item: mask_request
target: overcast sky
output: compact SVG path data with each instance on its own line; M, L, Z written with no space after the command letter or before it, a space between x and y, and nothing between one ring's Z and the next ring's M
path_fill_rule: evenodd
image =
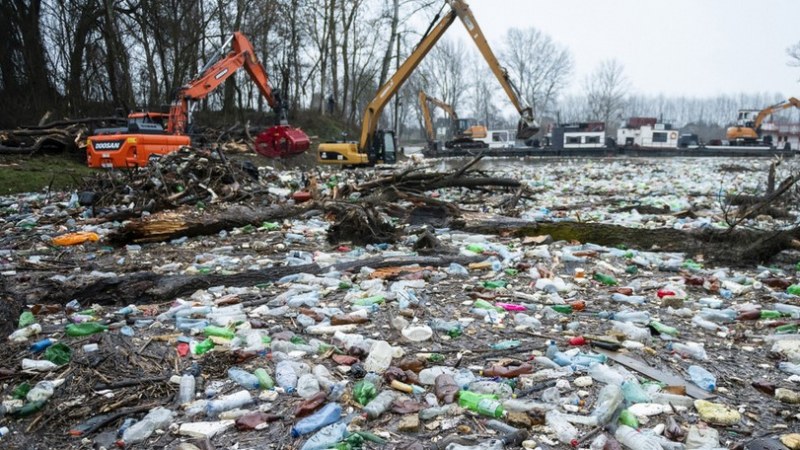
M581 80L602 60L615 57L622 63L636 93L699 96L740 93L779 92L786 96L800 96L800 68L787 66L786 48L800 40L800 0L669 0L467 0L492 46L498 46L506 30L511 27L536 27L570 49L574 57L576 72L569 92L580 92ZM457 22L447 34L468 39L463 27Z

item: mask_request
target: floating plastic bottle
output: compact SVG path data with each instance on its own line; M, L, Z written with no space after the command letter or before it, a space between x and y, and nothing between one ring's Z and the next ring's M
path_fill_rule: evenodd
M41 325L35 323L22 328L16 330L8 336L8 340L12 342L25 342L31 337L41 332L42 330Z
M595 381L610 384L621 385L625 382L625 378L623 375L604 364L597 364L590 366L588 373Z
M127 445L131 445L142 442L149 438L155 430L164 428L172 422L174 415L173 411L160 407L156 407L149 412L143 419L135 423L125 430L122 436L122 441Z
M634 341L643 342L649 341L651 337L650 331L646 328L641 328L629 322L611 321L614 330L618 331L625 335L629 339Z
M677 336L680 332L674 327L668 326L659 322L655 321L651 321L648 326L648 327L652 329L656 332L660 334L665 334L671 336Z
M86 336L102 332L108 330L108 327L99 323L95 322L83 322L85 323L72 324L68 324L65 329L66 335L74 337Z
M622 322L631 322L643 324L647 324L651 321L650 314L646 311L623 310L610 314L609 314L608 318L614 320Z
M786 373L797 375L800 375L800 364L794 364L790 362L780 362L778 365L778 369Z
M598 281L603 284L607 286L614 286L618 285L617 280L612 276L597 272L593 276L594 280Z
M392 402L396 399L398 395L395 391L389 390L383 390L362 409L364 411L369 419L375 419L388 410Z
M703 361L708 359L707 353L703 347L699 345L689 345L675 342L668 345L668 349L671 350L684 357L690 357L699 360Z
M607 384L600 392L595 403L595 407L591 414L592 417L596 418L598 425L603 425L609 422L614 414L621 405L624 399L622 390L617 384Z
M323 450L332 448L345 437L345 434L347 430L347 424L342 422L338 422L322 428L304 443L300 450Z
M279 361L276 367L275 372L276 384L288 393L293 393L296 389L298 380L298 376L293 365L287 360Z
M463 331L462 326L460 322L456 320L452 321L446 321L438 318L431 320L430 324L431 328L435 330L444 332L452 338L456 338L462 335Z
M631 450L663 450L662 446L657 439L649 435L641 433L626 425L619 425L615 433L615 438L624 446Z
M340 419L342 411L341 405L337 403L329 403L312 415L298 421L291 430L291 435L296 438L302 435L314 432L326 426L338 421Z
M502 417L505 413L503 406L498 400L496 395L479 394L468 391L459 391L459 406L489 417L498 418Z
M177 401L178 405L183 405L188 403L194 400L195 395L196 383L195 377L189 374L184 374L181 378L178 396Z
M299 377L297 387L297 393L301 398L306 399L310 398L320 391L320 387L319 382L315 376L311 374L304 374Z
M235 408L239 408L253 403L253 399L249 391L243 390L219 398L208 402L206 408L206 414L210 417L216 417L221 413Z
M640 305L644 304L647 300L644 296L630 295L626 295L619 293L615 293L611 295L611 300L618 302L631 304L634 305Z
M578 443L578 430L570 423L566 419L564 415L555 410L551 410L546 413L545 417L547 426L556 434L558 441L572 447L577 447Z
M716 388L716 377L710 372L702 367L695 365L691 365L688 369L688 373L692 381L701 388L712 393Z
M230 367L227 372L230 379L242 387L246 389L258 389L260 385L258 378L254 375L249 372L239 368L235 367Z

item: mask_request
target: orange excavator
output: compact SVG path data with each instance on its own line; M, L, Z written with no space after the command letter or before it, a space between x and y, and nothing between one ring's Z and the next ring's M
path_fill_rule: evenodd
M726 136L731 145L752 145L769 144L761 141L761 127L764 120L769 116L779 111L793 107L800 109L800 101L796 98L792 97L787 100L760 110L740 110L737 119L737 125L727 129Z
M146 166L150 160L175 151L191 144L190 133L192 112L196 102L205 98L239 69L244 68L270 106L279 115L279 124L259 133L255 140L255 151L263 156L273 158L289 156L305 152L310 146L310 139L301 129L288 126L287 106L277 91L272 89L265 68L258 60L251 44L241 32L235 32L222 48L227 48L231 43L231 51L217 55L204 66L199 76L179 89L168 114L160 113L133 113L128 116L128 126L124 128L99 129L87 141L87 162L89 167L120 168Z

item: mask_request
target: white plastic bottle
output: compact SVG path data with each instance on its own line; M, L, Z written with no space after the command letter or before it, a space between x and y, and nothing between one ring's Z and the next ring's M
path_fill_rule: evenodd
M668 348L680 355L684 357L690 357L699 360L704 361L708 359L707 353L703 347L699 345L689 345L677 342L671 343Z
M628 322L611 321L614 329L624 334L629 339L634 341L643 342L649 341L651 338L650 329L638 327L632 323Z
M206 407L206 414L210 417L217 417L222 412L248 405L253 403L253 399L249 391L243 390L235 393L224 396L212 401L209 401Z
M41 332L42 331L41 324L35 323L26 327L19 329L15 331L9 335L8 340L15 342L24 342L28 340L28 338Z

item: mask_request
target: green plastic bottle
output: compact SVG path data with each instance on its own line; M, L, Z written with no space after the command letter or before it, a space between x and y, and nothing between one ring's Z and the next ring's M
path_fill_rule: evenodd
M562 314L570 314L574 311L571 305L551 305L550 308L555 311Z
M495 306L487 301L482 299L478 299L472 305L474 308L488 310L494 310L499 312L503 312L504 310L503 308Z
M619 419L619 423L626 425L634 429L638 429L639 425L638 418L637 420L636 416L626 409L625 409L620 412Z
M369 381L363 380L356 383L353 388L353 396L362 406L366 406L369 402L377 396L377 390L374 384Z
M351 288L353 286L349 283L343 281L339 283L338 288L340 290L347 290Z
M517 276L519 272L517 269L512 268L508 268L504 270L505 274L511 276Z
M375 295L377 296L373 296L354 300L352 305L363 306L369 306L377 304L383 304L385 300L384 296L380 295Z
M626 273L632 275L634 275L638 274L639 270L637 266L635 265L628 265L625 270Z
M36 322L35 317L31 311L25 311L20 314L18 324L18 328L24 328Z
M485 416L496 418L501 418L505 413L502 404L498 401L498 397L496 395L486 394L479 394L469 391L459 391L459 405L472 411Z
M266 390L274 388L274 382L270 375L268 374L266 370L262 368L259 368L254 371L254 375L258 378L260 388Z
M213 349L215 345L213 341L209 338L197 344L195 348L195 352L197 355L201 355L206 353L212 349Z
M466 249L474 253L482 254L485 251L482 245L476 244L473 243L466 246Z
M678 336L679 332L676 328L666 325L656 321L651 321L648 326L661 334L666 334L672 336Z
M44 401L37 401L35 402L31 402L26 404L19 410L13 414L17 417L26 417L31 415L41 410L46 402Z
M272 231L279 230L281 225L275 222L263 222L261 226L258 228L260 229L268 231Z
M775 328L776 335L777 334L792 334L797 333L798 329L798 324L785 324L787 325L782 325Z
M618 285L617 280L612 276L597 272L593 276L594 280L598 281L607 286L614 286Z
M782 313L778 311L772 310L761 310L760 313L760 319L774 319L782 317Z
M233 339L236 333L227 328L210 325L204 328L204 335L208 337L211 336L219 337L227 339Z
M796 295L800 296L800 285L794 284L795 285L790 285L787 289L787 293L789 294ZM800 271L800 268L797 270Z
M108 330L108 327L104 325L97 322L85 322L83 323L73 324L69 324L65 327L65 331L68 336L76 337L92 335L101 332Z
M482 282L482 286L487 289L493 289L504 288L508 285L507 281L503 280L496 280L492 281L486 281Z

